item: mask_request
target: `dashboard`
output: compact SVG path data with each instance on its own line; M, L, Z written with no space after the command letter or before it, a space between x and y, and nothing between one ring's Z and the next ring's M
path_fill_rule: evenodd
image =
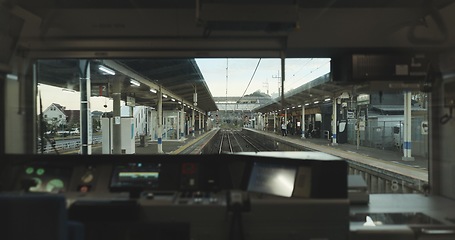
M432 216L414 211L420 208L415 206L407 214L380 208L374 213L374 207L385 204L373 204L351 208L348 196L347 176L348 164L343 159L322 153L312 152L272 152L211 155L90 155L86 156L70 155L7 155L5 176L2 181L9 192L36 194L63 194L67 201L69 219L84 223L86 240L158 239L162 240L181 239L262 239L364 239L390 232L370 231L364 227L366 222L383 227L400 225L406 236L412 236L423 228L430 229L432 234L448 227ZM414 230L404 224L419 225ZM376 200L382 202L390 200L386 198ZM413 199L409 202L422 202ZM452 234L453 228L448 230Z
M235 189L268 196L315 198L347 198L347 188L346 171L347 163L340 159L322 160L315 156L298 159L286 159L275 157L225 154L227 155L159 155L148 157L137 155L102 155L84 156L32 155L10 156L10 171L14 176L9 183L10 190L19 190L35 192L62 193L66 194L77 193L96 196L116 196L127 193L130 198L136 199L147 193L158 195L162 192L181 192L190 195L194 192L217 192Z
M347 162L337 157L328 158L325 153L307 155L303 152L295 159L276 156L265 156L225 154L219 155L90 155L86 156L68 155L7 155L8 175L5 179L9 191L26 192L33 194L63 194L67 200L69 219L84 223L86 239L90 240L135 239L241 239L247 235L251 239L281 239L284 229L293 229L293 235L299 239L319 237L347 239L349 228L348 218L349 204L347 197ZM318 213L322 211L329 211L335 215L329 219ZM315 227L316 222L325 221L324 227Z

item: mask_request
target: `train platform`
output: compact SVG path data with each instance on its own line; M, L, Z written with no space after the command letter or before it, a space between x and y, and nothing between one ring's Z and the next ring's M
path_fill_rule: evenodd
M197 132L194 136L190 135L185 138L181 140L167 140L163 141L162 146L163 154L179 154L190 153L202 147L207 141L209 139L216 133L216 129L205 132L200 132L202 133ZM136 154L158 154L158 145L157 141L148 141L146 145L142 146L136 141L136 149L135 147Z
M314 138L308 138L302 139L300 135L293 135L281 136L281 132L276 132L262 131L249 128L244 129L273 138L278 139L283 142L287 142L296 145L311 149L316 151L320 151L347 159L361 164L365 164L373 167L387 170L393 172L398 172L419 180L427 182L428 180L428 159L420 156L414 156L414 161L406 161L402 160L403 153L397 149L393 151L361 146L357 146L352 144L339 144L333 145L328 139Z

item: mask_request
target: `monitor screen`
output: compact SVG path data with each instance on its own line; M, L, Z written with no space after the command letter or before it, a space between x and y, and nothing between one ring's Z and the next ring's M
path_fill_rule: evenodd
M127 190L128 188L133 189L156 189L159 185L159 180L161 164L157 163L126 163L115 166L112 175L110 186L112 190L118 189Z
M253 165L252 171L248 182L247 191L262 193L286 197L291 197L294 189L296 174L297 170L295 166L268 163L258 162L254 162Z

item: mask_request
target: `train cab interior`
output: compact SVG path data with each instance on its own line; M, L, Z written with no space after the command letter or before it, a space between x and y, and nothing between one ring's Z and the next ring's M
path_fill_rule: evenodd
M455 120L453 116L455 99L455 0L380 0L370 1L348 0L128 0L0 0L0 84L2 91L0 109L0 239L11 240L41 239L132 240L154 239L169 240L244 239L248 240L301 239L455 239ZM343 158L323 152L294 152L223 154L130 154L120 151L97 154L91 152L92 130L89 126L90 104L87 97L109 78L124 82L111 88L114 101L135 97L136 103L155 107L165 101L150 94L151 90L167 93L179 92L183 102L190 104L194 101L193 88L207 89L203 83L181 69L196 58L245 58L279 59L284 73L287 58L330 58L330 85L381 95L390 92L422 92L427 96L428 132L428 180L423 192L370 194L370 202L355 205L349 198L348 168L350 163ZM43 83L81 92L80 105L81 109L80 150L74 154L43 153L40 149L43 134L40 130L40 93L36 88ZM200 91L198 104L193 107L206 113L215 109L211 94ZM146 74L157 68L156 73L172 72L177 75L164 84ZM129 80L133 76L149 85L144 89L129 87ZM122 74L101 74L98 69L101 65L123 70ZM129 89L127 96L116 91L115 87Z

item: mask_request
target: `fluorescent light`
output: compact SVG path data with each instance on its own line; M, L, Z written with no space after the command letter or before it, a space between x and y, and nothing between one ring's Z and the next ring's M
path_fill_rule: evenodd
M167 98L168 96L164 94L163 93L162 97Z
M314 105L315 104L319 103L319 101L314 101Z
M306 106L307 106L310 104L308 103L303 104Z
M17 81L18 80L18 76L13 74L7 74L6 77L8 79Z
M156 93L158 92L154 89L152 88L151 87L150 92L155 93Z
M302 105L298 105L298 107L302 107Z
M138 80L131 79L130 82L132 85L136 86L140 86L140 82L136 81Z
M115 71L112 70L104 66L100 65L99 68L99 70L103 71L105 73L111 75L115 75Z
M327 101L325 102L332 100L329 98L327 98L323 101Z
M295 109L295 106L293 106L292 109Z
M178 103L181 104L183 103L179 101Z
M171 98L171 101L175 102L176 100L173 98Z

